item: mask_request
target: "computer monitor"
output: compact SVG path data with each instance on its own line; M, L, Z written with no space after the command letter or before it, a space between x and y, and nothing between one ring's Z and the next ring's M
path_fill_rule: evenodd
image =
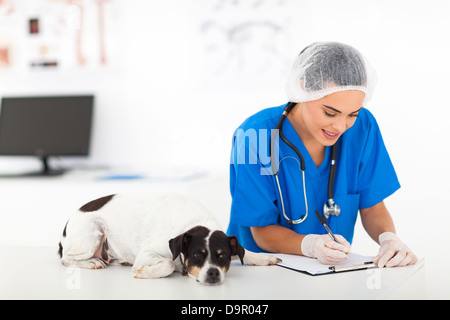
M51 96L29 97L3 97L1 102L0 117L0 155L19 156L37 156L42 160L43 168L37 175L58 175L64 171L50 169L47 161L49 156L87 156L89 153L94 99L94 95L79 95L77 96Z

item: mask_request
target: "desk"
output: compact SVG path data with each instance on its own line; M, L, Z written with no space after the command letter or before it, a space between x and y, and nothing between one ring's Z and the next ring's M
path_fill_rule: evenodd
M331 275L311 276L276 266L262 267L243 265L234 260L222 286L207 286L197 283L193 280L178 273L162 279L135 279L130 267L110 266L105 269L93 270L65 267L60 264L55 248L41 247L2 247L0 249L0 299L173 299L190 300L203 299L207 300L262 299L272 300L283 299L377 299L404 298L421 299L425 298L425 278L423 264L402 268L364 270Z
M343 298L369 299L376 298L433 298L448 299L450 295L450 285L446 270L441 265L450 265L450 256L441 254L449 249L439 246L442 232L433 232L426 258L426 266L407 274L401 269L382 269L378 275L366 271L314 277L277 267L254 267L233 265L227 275L223 285L215 287L202 286L177 273L165 279L149 280L134 279L130 268L117 266L101 270L69 269L60 265L56 251L61 233L70 215L83 204L98 197L120 192L167 191L180 191L191 195L210 209L225 229L227 225L231 201L227 173L215 173L196 179L181 181L158 181L141 179L126 181L108 181L96 179L108 172L72 171L60 177L42 178L0 179L1 200L0 207L0 299L14 298L59 299L106 299L113 298L136 299L284 299ZM80 275L81 289L69 289L67 283L73 275ZM375 279L379 274L381 282L380 288L369 289L367 283ZM376 254L377 246L372 250L354 250L360 253L370 255ZM391 287L391 281L397 282Z

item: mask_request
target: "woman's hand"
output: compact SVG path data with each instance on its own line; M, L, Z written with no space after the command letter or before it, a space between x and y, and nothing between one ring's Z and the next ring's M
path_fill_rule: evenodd
M378 254L372 262L377 263L379 268L387 267L404 266L413 264L417 263L418 259L412 252L394 233L390 232L383 232L379 237L380 249Z
M301 248L303 255L314 258L317 258L321 263L326 264L335 264L344 261L347 257L350 252L350 244L343 236L339 235L335 235L339 243L337 243L331 239L329 235L321 235L312 234L305 236L302 242Z

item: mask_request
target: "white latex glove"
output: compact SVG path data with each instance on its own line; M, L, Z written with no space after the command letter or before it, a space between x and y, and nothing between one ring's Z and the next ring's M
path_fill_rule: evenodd
M350 252L350 243L346 241L344 237L340 235L334 235L339 242L338 244L330 238L329 234L323 235L310 234L305 237L302 242L301 248L303 255L314 258L317 258L321 263L326 264L335 264L344 261L347 257Z
M412 252L394 233L390 232L383 232L379 237L380 249L378 254L372 262L377 263L379 268L387 267L404 266L417 263L418 259Z

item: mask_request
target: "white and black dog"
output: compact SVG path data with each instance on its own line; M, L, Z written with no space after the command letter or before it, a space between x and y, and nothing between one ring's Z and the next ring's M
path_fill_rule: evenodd
M136 278L156 278L165 277L176 271L186 274L203 284L219 284L223 282L225 273L228 271L232 257L237 256L241 261L253 265L275 265L279 260L271 255L247 251L238 242L236 236L226 236L211 213L198 202L187 196L175 194L148 193L150 194L119 194L107 196L90 202L81 207L69 220L64 229L59 247L62 265L94 269L104 268L109 264L131 265Z

